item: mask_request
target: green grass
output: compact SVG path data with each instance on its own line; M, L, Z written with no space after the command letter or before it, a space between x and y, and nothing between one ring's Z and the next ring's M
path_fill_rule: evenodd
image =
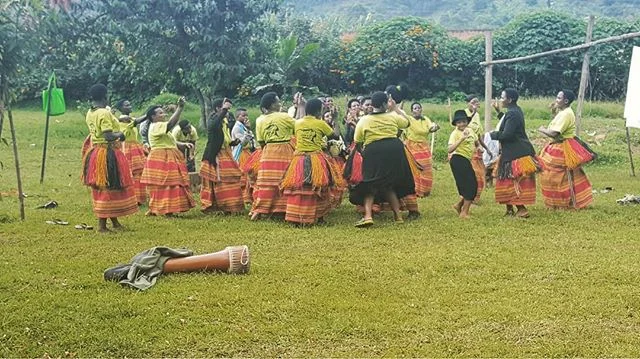
M591 117L585 121L589 141L602 134L595 148L605 160L585 168L595 188L614 187L614 192L596 195L593 208L579 212L545 211L540 195L529 220L503 219L503 208L493 202L493 190L484 191L480 207L472 207L473 220L459 221L449 207L457 198L448 164L436 163L434 195L419 201L423 218L397 227L384 214L370 230L352 228L357 216L347 201L328 217L328 225L300 230L274 220L254 223L243 217L205 216L195 209L178 219L151 218L138 214L122 219L130 231L109 235L72 229L75 223L94 223L89 190L79 185L80 147L86 133L82 114L72 113L52 119L45 185L38 184L43 132L43 116L35 111L14 112L26 194L27 221L19 221L11 150L0 143L0 191L4 195L0 205L0 351L1 357L158 357L162 356L329 357L417 356L422 357L640 357L640 288L638 207L617 205L614 200L628 193L639 193L639 180L628 175L623 120ZM153 288L141 294L102 280L102 271L152 246L188 247L199 254L247 243L253 256L250 275L188 274L163 276ZM52 198L61 204L55 211L33 209ZM44 221L55 218L69 220L70 226L46 225ZM531 131L547 121L531 115L528 125ZM437 145L443 147L451 127L444 125ZM633 131L634 151L639 152L640 136ZM605 105L606 111L621 112L620 105ZM536 135L533 139L539 149L543 141ZM434 116L443 126L447 117ZM10 136L6 125L3 137ZM524 101L525 109L534 106Z

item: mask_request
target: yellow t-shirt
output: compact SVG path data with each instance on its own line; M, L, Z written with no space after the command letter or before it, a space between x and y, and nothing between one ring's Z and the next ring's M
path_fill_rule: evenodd
M354 142L366 145L378 140L397 137L398 130L409 127L409 120L399 114L393 113L382 113L378 114L367 115L361 118L356 126L354 136Z
M132 121L127 123L123 122L119 123L120 127L120 131L125 135L125 142L130 143L139 143L138 136L138 130L135 124L136 123Z
M172 133L167 131L168 122L155 122L150 125L148 137L149 137L149 143L152 149L167 149L176 148L176 142L174 137Z
M465 109L465 111L468 117L471 117L471 120L468 126L468 127L472 129L478 138L482 137L484 134L484 128L480 120L480 117L478 112L472 113L469 109Z
M410 125L404 132L404 137L408 140L416 142L424 143L428 143L428 135L430 130L433 125L432 121L427 117L423 116L422 119L417 119L413 117L409 118Z
M190 131L186 136L182 131L182 130L179 126L175 126L171 131L173 136L176 141L183 142L189 142L193 141L193 142L197 141L199 137L198 136L196 128L194 126L190 125Z
M475 132L472 129L470 136L460 144L452 154L457 154L462 156L468 159L471 159L475 150L475 142L478 138ZM458 142L463 136L463 131L459 131L456 127L451 134L447 145L452 145Z
M290 140L294 133L295 129L295 120L286 113L280 112L276 112L264 115L256 121L256 137L257 141L266 143L277 142L285 142Z
M567 108L557 113L557 114L551 122L548 128L549 130L559 132L562 138L565 139L572 138L576 136L576 126L575 115L571 107L567 107Z
M310 152L322 150L325 136L330 136L333 132L332 128L325 122L312 116L307 116L295 121L295 134L297 142L296 145L296 151L301 152Z
M102 108L98 108L89 110L86 116L86 121L91 137L92 144L104 144L109 142L104 138L103 134L110 131L117 132L120 130L120 124L112 113L108 109Z

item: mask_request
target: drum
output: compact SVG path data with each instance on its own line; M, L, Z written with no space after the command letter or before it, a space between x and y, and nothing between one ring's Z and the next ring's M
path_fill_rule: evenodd
M227 247L223 250L218 252L181 258L173 258L166 261L163 269L163 273L189 272L198 271L214 271L225 272L231 274L245 274L249 272L250 268L250 256L248 247L245 245L240 246L233 246Z

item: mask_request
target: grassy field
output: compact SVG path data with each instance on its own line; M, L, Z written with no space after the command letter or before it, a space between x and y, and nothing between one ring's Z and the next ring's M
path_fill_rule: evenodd
M472 208L473 220L458 221L450 207L457 197L448 164L436 163L434 195L419 201L423 217L401 226L392 225L390 215L381 215L372 229L358 230L352 227L358 216L347 202L328 217L328 224L302 230L277 221L250 222L247 217L206 216L195 209L177 219L147 218L141 213L122 219L128 231L107 235L73 229L74 223L94 223L89 190L79 184L80 148L87 131L80 112L52 118L45 185L38 184L45 119L37 111L19 110L14 113L26 193L27 221L19 221L11 150L0 143L0 193L0 251L0 357L214 357L304 357L401 357L640 357L640 221L640 207L615 204L626 193L640 193L640 180L629 176L621 104L596 104L588 108L585 137L603 157L601 161L585 168L596 190L613 187L613 192L596 194L593 208L579 212L545 211L540 195L528 221L502 217L504 209L493 202L493 190L484 191L480 205ZM127 261L138 252L153 246L187 247L200 254L239 244L249 245L253 264L250 275L200 274L171 275L160 278L156 286L144 293L128 290L102 279L103 269ZM523 101L532 138L539 150L544 142L533 130L547 122L545 106L549 99ZM432 104L424 111L443 126L437 142L441 156L451 127L446 124L447 111ZM49 200L56 200L60 207L51 211L34 209ZM69 220L70 226L44 224L51 219ZM640 135L633 130L634 151L639 152ZM7 123L2 137L10 137Z

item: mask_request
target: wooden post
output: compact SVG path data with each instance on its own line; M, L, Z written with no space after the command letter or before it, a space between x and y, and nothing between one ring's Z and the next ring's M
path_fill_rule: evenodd
M626 132L626 141L628 145L628 150L631 168L631 176L635 177L635 171L632 154L631 143L629 128L625 126Z
M4 120L4 112L3 103L1 99L0 101L0 139L2 139L3 126Z
M632 33L629 33L617 36L610 37L593 41L587 44L583 44L575 46L552 50L529 55L509 59L495 60L488 62L484 61L479 63L481 66L502 64L518 62L537 58L580 50L590 48L598 45L626 40L638 37L640 37L640 32L636 32Z
M46 160L46 156L48 141L48 135L50 118L51 96L51 82L50 80L47 92L48 93L47 106L44 141L41 167L40 184L42 184L44 179L45 171Z
M588 48L584 55L581 73L580 87L578 93L576 113L576 134L579 135L581 131L582 125L582 113L586 89L589 78L590 54L592 48ZM593 15L589 16L585 44L592 42L592 37L593 29L595 21L595 18Z
M14 160L16 168L17 183L18 189L18 196L20 208L20 216L21 220L25 220L24 198L21 177L18 152L16 137L15 128L11 110L10 107L7 109L8 115L13 146Z
M492 48L492 31L485 31L485 62L489 63L485 66L485 102L484 125L485 131L489 131L492 129L491 124L492 114L491 110L492 92L492 66L490 63L493 59Z
M2 135L4 122L4 114L5 110L4 105L5 105L3 96L8 92L6 88L6 83L3 78L1 74L0 77L0 139L2 139Z

